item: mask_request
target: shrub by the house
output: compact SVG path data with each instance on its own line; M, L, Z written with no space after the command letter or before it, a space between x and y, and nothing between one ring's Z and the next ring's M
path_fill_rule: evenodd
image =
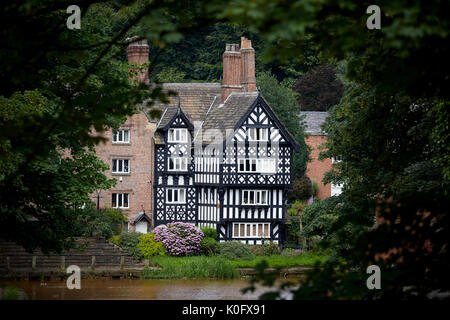
M218 250L219 256L232 260L242 259L246 260L250 260L254 258L255 257L251 250L249 245L236 241L232 241L230 242L225 242L219 243L218 248Z
M140 251L142 253L143 257L147 259L153 256L161 256L165 254L165 248L162 242L160 242L155 240L155 236L152 232L148 234L144 234L139 237L139 241L137 245L137 247Z
M219 242L213 238L209 237L204 237L201 243L201 253L205 255L210 255L215 253L217 249Z
M130 255L135 259L140 261L143 257L141 252L137 247L138 242L139 244L139 239L142 234L143 233L136 232L132 231L134 232L125 232L120 235L119 240L119 245L123 250L125 252Z
M204 237L201 244L201 253L205 255L209 255L214 254L219 243L217 240L218 237L217 232L215 228L205 227L201 227L201 231L203 232L204 236Z
M276 255L280 253L280 250L277 244L273 243L268 243L266 244L252 246L251 251L254 255L259 256L267 256Z
M166 253L170 255L181 256L194 254L200 251L202 239L203 239L203 232L192 224L180 222L173 222L175 223L170 223L156 227L153 231L155 235L155 239L163 243L166 249Z

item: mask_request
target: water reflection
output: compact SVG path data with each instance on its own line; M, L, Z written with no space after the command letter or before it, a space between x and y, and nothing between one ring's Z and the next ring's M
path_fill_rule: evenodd
M240 290L248 285L248 280L244 279L228 280L210 280L206 279L198 280L183 280L177 279L173 280L159 279L146 280L134 279L81 279L81 290L71 290L67 289L65 281L46 281L42 282L38 281L0 281L0 285L13 285L18 287L25 291L28 299L35 300L60 300L83 299L97 299L152 300L241 300L239 299L250 300L256 299L268 289L259 287L252 293L242 294Z

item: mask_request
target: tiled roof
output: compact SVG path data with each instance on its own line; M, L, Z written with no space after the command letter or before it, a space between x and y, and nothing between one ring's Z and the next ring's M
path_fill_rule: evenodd
M131 223L133 225L134 225L140 221L142 220L146 220L149 223L151 223L151 219L147 216L145 212L141 211L136 215Z
M163 113L167 107L178 108L178 101L179 101L181 108L193 125L195 121L202 121L215 97L220 100L221 87L219 83L164 83L161 88L166 92L171 91L177 92L177 96L170 96L168 105L158 101L152 106L161 109ZM169 121L172 117L167 117L170 113L163 117L165 118L161 122L159 127L164 126L163 121Z
M203 131L203 141L208 142L214 140L214 132L210 129L219 129L224 139L226 138L225 134L227 129L232 130L234 129L238 121L242 118L258 97L258 92L241 92L237 93L235 92L230 94L223 104L220 104L218 99L213 105L204 122L202 127ZM207 130L210 130L208 135Z
M305 116L303 121L306 123L306 127L305 131L308 133L313 134L324 134L324 133L321 128L321 127L328 115L328 112L316 111L302 111L299 116Z
M158 103L154 104L154 107L160 108L162 112L161 118L157 125L157 129L161 129L169 123L178 110L178 105L194 127L199 128L197 121L201 123L203 143L212 143L216 138L217 130L219 130L224 140L226 137L227 130L234 130L240 119L241 120L258 97L260 92L234 92L230 94L223 104L220 104L221 85L217 83L168 83L163 85L163 90L167 91L171 90L177 92L180 100L178 102L178 97L170 97L170 101L168 104ZM164 137L162 133L157 130L154 135L155 144L164 144ZM193 133L194 138L198 137L197 132Z

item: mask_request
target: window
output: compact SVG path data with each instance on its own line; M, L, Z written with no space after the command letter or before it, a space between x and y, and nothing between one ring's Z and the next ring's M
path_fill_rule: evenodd
M183 128L177 128L175 129L169 129L168 136L168 142L188 142L188 130Z
M115 173L129 173L129 160L127 159L113 159L112 162L112 172Z
M119 208L124 209L129 208L129 194L127 193L112 193L112 207L115 208Z
M115 133L113 133L112 142L115 143L129 143L130 141L130 137L129 130L119 130Z
M233 238L269 238L270 233L269 232L269 227L270 229L269 223L233 223Z
M275 159L258 159L257 164L257 170L258 172L267 173L275 173L276 171L276 164Z
M268 205L268 191L266 190L242 190L242 199L241 204L246 205Z
M248 140L251 141L268 141L268 128L249 128L248 131Z
M271 173L276 173L276 160L274 159L239 159L238 162L239 165L238 170L240 172L250 172Z
M343 184L341 183L337 184L331 183L331 196L340 195L342 192Z
M342 161L342 156L341 155L337 156L336 158L334 157L332 157L332 163L337 163Z
M184 157L170 157L168 160L168 170L171 171L187 171L187 163L188 158Z
M166 203L173 204L175 204L180 203L178 204L186 203L186 196L185 189L177 188L167 188L166 201Z

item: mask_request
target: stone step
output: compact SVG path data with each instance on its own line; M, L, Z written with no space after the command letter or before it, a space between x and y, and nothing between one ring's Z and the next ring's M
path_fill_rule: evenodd
M42 270L46 269L61 270L62 257L64 257L64 264L66 267L70 265L77 265L82 268L90 268L92 264L92 256L95 256L95 268L119 268L123 258L123 267L144 267L143 263L136 261L130 256L126 255L121 248L105 240L90 238L76 239L77 245L81 247L68 250L60 254L43 254L40 250L36 250L32 253L27 252L21 247L13 243L0 240L0 270L6 270L8 265L7 260L7 256L9 259L9 266L12 270ZM33 261L33 256L35 260L35 268L32 269Z

